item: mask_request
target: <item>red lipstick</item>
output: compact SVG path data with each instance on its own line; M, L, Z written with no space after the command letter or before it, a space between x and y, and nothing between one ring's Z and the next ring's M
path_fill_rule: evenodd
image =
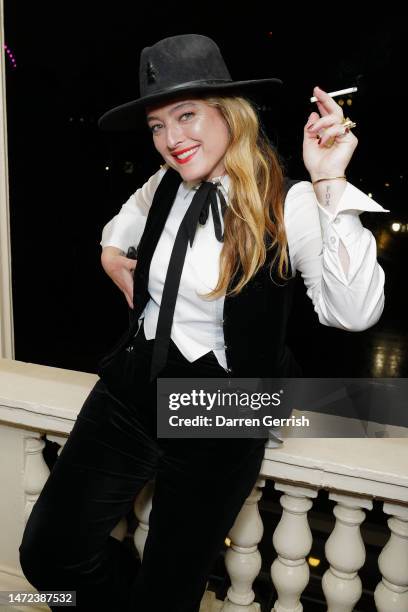
M191 160L192 158L196 153L199 147L199 145L195 147L190 147L185 149L174 152L172 155L176 161L180 164L184 164ZM178 154L179 155L185 152L190 151L188 150L192 150L192 154L187 157L183 159L176 158Z

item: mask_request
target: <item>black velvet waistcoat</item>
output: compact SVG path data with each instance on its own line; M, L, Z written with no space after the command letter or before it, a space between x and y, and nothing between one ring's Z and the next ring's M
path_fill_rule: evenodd
M285 282L278 278L274 269L272 273L273 282L270 276L270 263L275 251L270 250L265 264L238 295L224 298L223 326L226 356L229 374L234 377L292 377L301 376L301 370L285 343L287 324L291 308L296 277L292 278ZM138 320L150 298L148 291L148 278L151 261L182 179L177 171L169 169L163 177L155 193L146 224L137 252L137 263L134 275L134 307L129 328L114 349L105 359L110 358L123 347L129 344L138 327ZM285 179L286 192L297 181Z

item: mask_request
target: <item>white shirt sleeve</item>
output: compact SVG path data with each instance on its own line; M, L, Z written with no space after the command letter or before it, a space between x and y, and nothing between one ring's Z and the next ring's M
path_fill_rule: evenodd
M126 253L130 246L138 247L145 226L148 213L156 190L167 169L163 167L150 177L146 183L134 193L129 198L122 206L119 212L104 226L100 243L102 247L111 246L119 248Z
M348 183L338 203L336 213L332 215L320 205L310 182L301 181L290 189L286 198L284 216L290 259L293 272L299 271L307 289L307 295L312 301L320 322L324 325L352 331L361 331L374 325L380 318L384 305L384 272L377 261L376 241L372 233L362 225L358 215L363 211L380 212L389 212L354 186Z

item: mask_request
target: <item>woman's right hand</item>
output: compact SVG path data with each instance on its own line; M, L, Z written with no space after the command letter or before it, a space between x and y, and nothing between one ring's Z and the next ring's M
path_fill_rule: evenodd
M133 309L133 272L137 264L136 260L126 257L121 249L112 246L108 246L103 248L101 255L101 263L103 268L108 275L124 294L129 307Z

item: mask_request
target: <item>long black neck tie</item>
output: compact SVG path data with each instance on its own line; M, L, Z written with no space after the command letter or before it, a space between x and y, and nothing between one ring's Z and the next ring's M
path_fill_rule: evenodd
M222 225L219 213L217 199L217 192L220 199L222 216L224 215L227 205L221 191L214 182L203 182L195 194L178 230L170 258L162 295L151 364L150 381L157 377L166 364L175 307L188 244L192 247L198 223L204 225L208 219L209 207L211 206L215 235L218 241L223 242L223 236Z

